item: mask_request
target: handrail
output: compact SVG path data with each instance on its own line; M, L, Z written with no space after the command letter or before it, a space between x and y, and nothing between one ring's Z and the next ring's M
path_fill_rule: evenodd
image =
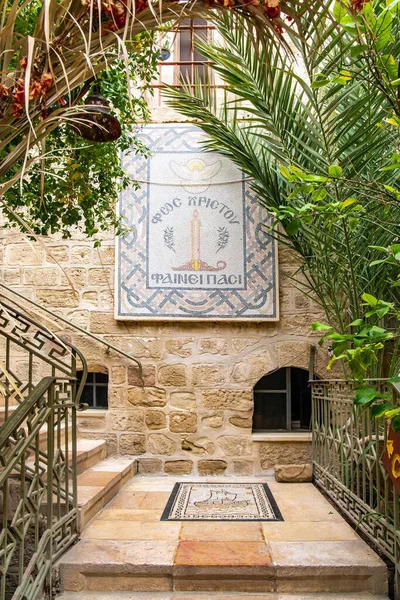
M0 282L0 287L15 295L28 303L50 315L55 319L64 323L100 343L104 345L109 349L113 350L121 355L137 364L139 371L138 375L140 380L144 385L143 374L143 368L141 362L130 354L125 352L107 341L75 324L45 307L37 303L33 300L27 298L15 290L9 288Z
M57 344L69 348L71 355L77 355L81 361L83 374L77 391L75 397L75 406L77 410L84 410L85 406L81 405L79 401L87 378L87 364L83 354L78 348L68 341L61 339L47 328L38 323L26 314L21 313L13 307L11 307L3 302L0 302L0 308L4 308L12 317L12 312L23 317L24 321L43 331L48 338L53 340ZM40 358L43 358L42 353L31 345L28 350ZM72 374L71 370L59 363L57 366L58 369L62 370L67 374ZM13 341L23 347L23 340L18 341L17 336L13 336ZM2 331L3 335L12 335Z
M8 441L10 434L26 420L32 408L48 390L57 379L54 377L44 377L35 387L33 391L29 395L16 409L0 428L0 450L7 441Z

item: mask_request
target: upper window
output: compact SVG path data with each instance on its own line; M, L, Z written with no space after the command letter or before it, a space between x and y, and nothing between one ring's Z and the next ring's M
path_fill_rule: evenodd
M290 431L309 430L311 419L311 387L309 383L309 372L305 369L290 367L284 367L261 378L254 387L254 405L253 432L272 431Z
M214 77L209 61L195 49L195 42L197 38L202 40L213 41L215 33L215 27L200 17L183 20L177 30L167 33L160 33L159 43L160 49L160 60L158 66L158 79L151 86L154 92L154 98L150 103L157 107L162 106L161 90L164 83L175 87L180 87L180 79L192 86L198 83L209 86L215 84Z
M88 404L90 408L100 409L104 409L108 408L108 374L95 372L91 372L87 374L87 379L80 400L83 403ZM82 378L82 371L78 371L77 374L78 386Z

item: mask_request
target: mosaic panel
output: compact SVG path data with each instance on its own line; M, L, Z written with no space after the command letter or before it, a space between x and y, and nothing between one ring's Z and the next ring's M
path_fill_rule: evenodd
M182 319L205 320L231 319L278 320L276 257L276 244L268 233L272 218L259 204L238 168L221 154L202 152L201 145L204 134L192 125L147 125L139 135L152 152L149 159L129 153L124 160L124 167L132 179L139 182L140 188L129 187L120 197L119 212L124 218L131 232L118 240L116 295L116 319Z

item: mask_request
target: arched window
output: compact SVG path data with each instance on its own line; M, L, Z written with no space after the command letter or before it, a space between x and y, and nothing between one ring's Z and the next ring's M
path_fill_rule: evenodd
M254 405L253 432L272 431L290 431L309 430L311 421L311 387L309 383L309 371L304 369L292 367L284 367L261 378L254 387Z
M80 400L81 403L88 404L90 408L101 409L108 409L108 374L99 372L88 372L86 382ZM78 386L82 378L82 371L77 371L77 378Z

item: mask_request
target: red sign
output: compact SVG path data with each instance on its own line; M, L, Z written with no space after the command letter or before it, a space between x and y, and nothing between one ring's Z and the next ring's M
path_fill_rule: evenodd
M383 463L398 493L400 493L400 434L393 431L392 427L389 427L389 430L386 445L383 456Z

